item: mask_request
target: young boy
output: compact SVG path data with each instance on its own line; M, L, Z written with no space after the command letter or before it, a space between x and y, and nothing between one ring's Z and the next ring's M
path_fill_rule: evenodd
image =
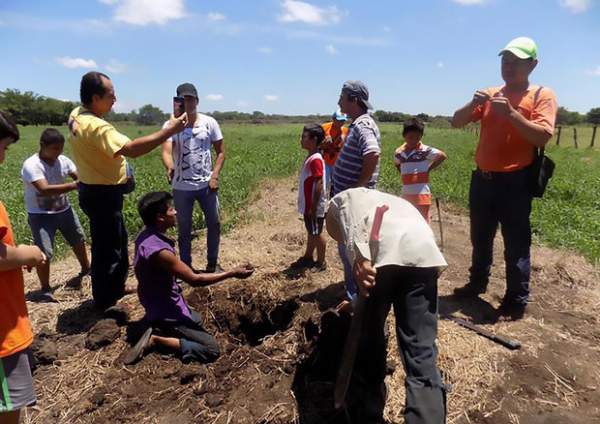
M438 167L447 157L443 151L420 143L424 133L424 124L419 118L410 118L404 122L403 131L403 135L405 143L396 150L394 156L394 162L401 175L402 181L402 197L415 206L426 220L429 224L430 220L429 210L431 203L431 192L429 184L429 172Z
M32 233L34 244L42 250L47 258L47 262L42 266L36 268L42 291L42 300L49 301L55 301L51 292L50 281L50 261L53 255L54 238L57 230L61 233L72 248L81 266L81 271L78 277L78 281L89 272L90 265L85 246L85 236L77 215L70 205L66 193L77 189L78 174L74 163L68 158L62 154L64 147L65 140L62 134L54 128L47 128L41 135L39 152L31 156L24 162L21 173L25 188L25 203L28 213L28 220ZM74 182L65 183L65 177L70 177Z
M0 389L0 422L4 424L18 424L22 407L34 405L36 401L31 372L32 360L30 349L33 337L25 300L22 267L30 268L43 265L46 260L45 256L37 246L15 245L11 225L4 205L0 201ZM13 120L0 110L0 165L4 162L6 149L19 139L19 132Z
M317 124L309 124L304 127L301 139L301 147L309 152L299 175L298 200L298 210L303 216L307 234L307 242L305 254L297 260L291 264L291 268L312 268L316 271L326 271L325 253L326 249L326 240L322 233L326 204L326 196L324 172L324 159L319 151L319 147L325 136L323 128ZM317 261L313 261L313 254L316 248L317 254Z
M149 326L136 345L127 352L123 358L124 364L131 364L141 358L145 352L156 346L178 353L183 361L211 362L217 359L220 353L215 339L203 327L200 317L188 307L182 295L182 290L176 279L180 279L193 286L207 286L232 277L239 278L247 278L254 272L250 264L238 266L229 271L213 273L196 273L176 256L174 248L174 241L167 237L165 232L176 225L176 211L172 204L172 195L166 192L150 192L143 196L138 203L138 211L145 225L135 242L135 255L134 264L135 274L138 281L138 293L139 299L146 312L145 319Z

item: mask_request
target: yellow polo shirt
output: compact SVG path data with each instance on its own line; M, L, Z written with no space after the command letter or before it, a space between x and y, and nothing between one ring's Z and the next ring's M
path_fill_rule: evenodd
M71 112L68 123L70 134L69 140L72 146L73 158L78 170L80 179L84 184L109 185L125 184L127 178L126 173L126 158L118 153L130 140L128 137L118 132L112 125L83 107L77 107Z

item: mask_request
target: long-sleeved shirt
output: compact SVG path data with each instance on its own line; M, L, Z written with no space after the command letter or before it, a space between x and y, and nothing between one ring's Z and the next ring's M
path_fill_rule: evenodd
M407 201L396 196L371 189L361 188L353 188L338 194L331 199L328 213L333 215L338 224L348 260L353 263L358 256L370 260L376 268L388 265L395 265L421 268L434 267L445 267L447 264L435 241L435 237L430 227L418 211ZM376 208L384 204L389 206L389 210L384 214L380 231L380 239L376 259L372 260L369 245L370 233Z

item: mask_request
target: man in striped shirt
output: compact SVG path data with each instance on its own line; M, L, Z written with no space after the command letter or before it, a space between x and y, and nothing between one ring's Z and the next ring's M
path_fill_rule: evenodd
M358 187L375 188L378 179L381 149L380 142L380 130L368 111L374 109L369 101L369 90L362 81L346 81L342 88L338 104L342 113L346 114L352 120L345 143L335 164L333 175L333 185L332 196L349 189ZM343 245L339 243L338 248L344 267L344 274L348 295L352 300L356 296L357 287L352 274L352 266L349 262Z
M439 166L447 157L445 153L438 149L425 145L421 142L424 132L424 124L419 118L412 118L404 121L403 135L405 143L396 150L394 156L394 162L401 175L402 181L402 197L411 203L423 216L430 223L429 209L431 204L431 192L429 184L429 172Z

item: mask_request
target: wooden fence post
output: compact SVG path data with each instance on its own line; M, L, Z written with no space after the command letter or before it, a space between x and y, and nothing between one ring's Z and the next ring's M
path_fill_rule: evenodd
M562 127L563 126L558 126L558 130L556 144L558 146L560 142Z
M591 140L590 147L594 147L594 145L596 134L597 126L594 126L593 129L592 136Z
M575 148L578 148L577 135L577 128L575 127L573 127L573 131L574 143Z

